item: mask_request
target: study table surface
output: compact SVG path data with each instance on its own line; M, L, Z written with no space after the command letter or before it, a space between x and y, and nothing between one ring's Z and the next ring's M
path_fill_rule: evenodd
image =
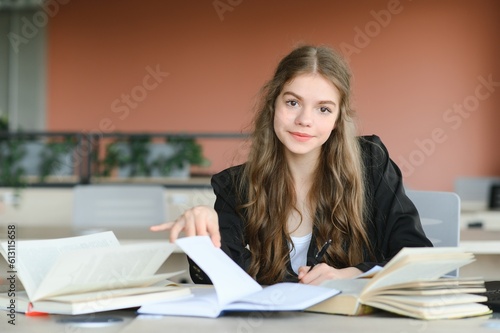
M331 331L342 332L358 332L362 331L371 332L397 333L408 332L468 332L500 332L500 313L476 318L449 320L427 321L399 317L394 315L382 313L359 317L351 317L321 314L296 312L281 312L267 313L263 312L228 314L216 319L185 317L159 316L137 316L134 310L123 310L91 315L97 317L110 316L121 319L120 322L102 327L60 322L69 317L55 315L36 317L31 317L16 313L16 326L9 324L6 312L0 311L0 332L33 332L42 333L47 332L84 333L89 331L96 332L123 332L128 333L156 331L181 332L280 332L286 333L301 332ZM49 238L67 237L73 235L70 230L62 228L19 228L18 239ZM495 242L500 241L500 232L485 232L481 230L468 230L462 234L467 241L481 241L490 240ZM166 234L158 234L138 233L134 232L134 236L117 234L118 238L143 238L159 240L166 239ZM82 316L72 316L73 319Z
M384 313L355 317L301 312L264 312L230 313L215 319L209 318L170 316L136 316L135 310L123 310L91 315L90 318L109 317L116 318L122 321L105 326L64 322L69 316L52 315L48 316L32 317L16 314L16 326L9 325L4 315L0 322L0 332L4 333L11 332L22 333L27 332L46 333L83 333L88 332L101 333L174 332L190 333L188 332L204 333L217 332L246 333L257 332L261 333L272 332L292 333L297 332L371 332L397 333L426 332L424 333L440 332L469 333L500 332L500 314L496 313L487 316L472 318L427 321L401 317ZM81 316L74 316L69 319L83 318Z
M474 277L481 276L486 280L500 280L500 230L486 230L478 228L479 229L461 229L460 247L475 254L476 261L460 269L460 275L464 277ZM31 227L16 226L16 238L20 240L23 239L38 239L57 238L81 235L83 231L74 230L70 226L62 227L49 226L39 227ZM114 229L115 234L122 244L130 242L143 241L168 241L168 232L151 232L147 227L142 228L128 228ZM179 248L175 252L162 267L162 272L183 270L187 268L187 263L184 255ZM190 278L187 271L173 279L179 282L190 282ZM6 226L0 229L0 240L7 239L7 229ZM89 233L104 230L85 230L84 232ZM2 271L0 271L0 278L2 275Z

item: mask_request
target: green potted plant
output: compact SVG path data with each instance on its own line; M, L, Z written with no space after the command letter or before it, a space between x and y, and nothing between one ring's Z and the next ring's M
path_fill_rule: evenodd
M38 169L40 182L44 183L49 175L71 175L73 172L73 162L72 155L76 145L75 138L69 137L64 137L63 141L53 141L43 144L39 153L39 158Z
M156 170L159 176L165 176L180 175L180 177L189 177L189 170L190 166L209 166L210 162L204 157L202 147L193 137L171 136L167 136L165 139L164 150L156 155L154 159L151 163L153 170Z
M107 145L105 155L103 159L98 161L98 166L101 176L110 177L114 170L118 169L118 177L175 177L186 178L190 176L190 165L203 166L207 166L211 163L203 156L202 147L193 138L176 136L167 136L164 143L153 143L150 136L145 135L143 136L131 136L124 140L119 139Z
M151 174L151 168L148 162L149 148L151 138L148 136L130 136L126 141L127 144L126 149L123 154L119 155L119 160L120 173L129 177L149 177Z
M0 186L12 187L14 190L15 203L19 202L20 190L26 186L25 172L20 163L25 156L24 141L21 137L11 137L7 136L9 127L8 122L8 118L5 116L0 116L0 133L5 134L5 135L0 136Z

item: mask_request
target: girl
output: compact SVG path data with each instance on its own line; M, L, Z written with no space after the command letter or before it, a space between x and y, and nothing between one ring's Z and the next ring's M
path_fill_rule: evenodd
M294 50L280 61L273 78L262 88L262 100L254 120L254 129L251 135L252 146L246 163L226 169L212 177L212 186L216 195L215 207L198 206L188 210L175 221L152 227L153 232L170 229L170 241L174 242L182 230L187 236L209 235L212 241L261 284L266 285L286 281L297 281L310 284L318 284L328 279L351 278L377 265L383 265L404 247L433 246L424 233L415 207L405 194L399 168L392 162L384 145L377 136L357 136L350 101L350 71L344 60L332 50L326 47L303 46ZM190 273L194 283L210 283L209 279L194 262L190 261ZM318 251L330 239L321 263L311 269Z

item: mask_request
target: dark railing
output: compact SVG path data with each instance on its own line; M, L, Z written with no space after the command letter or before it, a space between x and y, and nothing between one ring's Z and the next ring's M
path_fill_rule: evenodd
M128 168L128 177L151 177L154 170L161 177L179 167L186 161L192 165L202 165L206 160L203 154L203 148L197 141L207 139L243 140L249 136L243 133L189 133L167 132L124 132L102 133L91 132L87 133L77 132L4 132L0 131L0 186L72 186L76 184L86 184L111 178L124 166ZM170 155L157 155L155 160L146 157L151 143L164 143L164 146L170 145Z

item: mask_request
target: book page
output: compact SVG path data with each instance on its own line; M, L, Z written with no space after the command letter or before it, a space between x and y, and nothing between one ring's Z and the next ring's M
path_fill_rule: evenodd
M185 290L185 297L191 297L190 289L186 287L166 286L153 286L149 287L143 287L127 288L106 290L96 291L78 294L57 296L51 298L45 299L47 300L66 303L70 303L90 301L96 301L110 299L118 297L130 296L135 295L144 295L149 293L153 293L170 291Z
M453 294L462 294L460 293L471 294L483 293L487 290L484 288L445 288L437 289L439 288L420 289L407 288L403 289L385 289L381 291L377 291L376 295L374 297L389 295L423 296L437 296ZM372 298L370 296L370 301Z
M295 311L302 310L336 295L340 292L336 289L298 283L284 282L265 287L260 291L251 294L224 306L224 310L239 311Z
M319 285L322 287L340 290L343 294L347 293L352 295L359 296L365 286L369 283L370 279L333 279L329 280L326 280Z
M61 255L47 274L36 292L32 297L32 301L51 296L90 291L94 290L123 288L131 286L140 286L156 282L155 273L176 247L173 243L133 244L107 248L79 250Z
M435 320L436 319L449 319L483 315L491 313L491 310L485 305L473 302L469 302L472 299L462 300L467 302L456 304L451 304L453 300L460 300L460 298L451 297L449 301L442 299L442 304L435 306L429 306L430 302L423 306L419 306L415 304L410 304L393 300L377 300L366 304L383 310L384 310L406 316L421 319ZM434 298L435 300L439 298Z
M474 256L470 253L466 252L462 249L457 247L407 247L400 250L384 267L383 272L393 268L395 266L399 266L406 261L413 261L417 260L422 261L424 258L430 260L439 258L442 259L449 258L451 259L461 257L467 257Z
M412 281L403 283L393 284L389 286L382 288L378 288L379 292L380 291L399 289L403 289L408 290L408 289L417 290L423 289L428 290L436 289L440 290L445 289L470 288L474 290L480 288L485 289L484 279L470 278L438 278L440 279L421 281Z
M215 247L208 236L195 236L193 237L186 237L178 239L176 243L210 278L215 288L220 305L224 305L256 292L262 290L262 287L228 256L219 248Z
M367 291L386 287L391 285L415 281L428 280L433 280L441 278L445 274L450 271L471 261L456 260L448 260L444 261L438 260L434 261L430 260L423 262L411 262L396 269L391 270L390 274L385 275L377 279L377 276L371 279L370 283L366 288Z
M353 278L353 279L366 278L370 278L383 269L383 267L376 265L369 270L358 275Z
M49 271L61 254L80 249L86 249L119 246L119 243L112 231L82 236L55 239L33 240L21 240L16 242L16 251L17 261L16 266L18 275L29 296L33 295ZM3 251L7 252L7 241L1 244Z
M142 305L137 311L139 314L160 315L183 316L205 317L212 318L216 318L220 316L222 310L217 299L217 294L213 286L196 286L191 288L191 292L192 296L181 299L167 300L168 301L146 304Z
M457 248L404 248L379 272L370 281L365 288L362 295L362 301L366 301L369 297L369 293L375 293L377 289L386 287L394 284L398 284L415 281L434 280L440 278L448 272L474 261L473 255Z

